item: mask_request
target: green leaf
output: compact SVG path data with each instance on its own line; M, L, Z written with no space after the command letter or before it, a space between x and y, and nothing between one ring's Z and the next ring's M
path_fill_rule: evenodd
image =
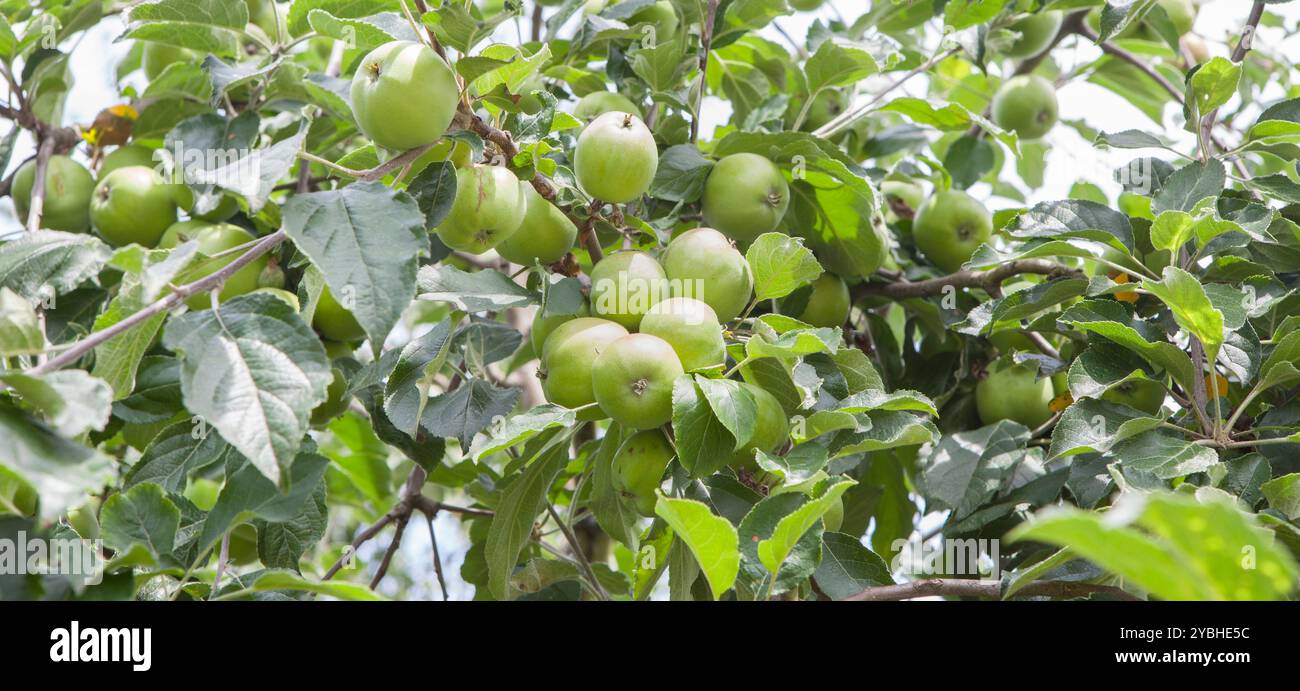
M880 68L872 54L864 47L842 40L833 38L822 42L815 52L804 65L809 94L814 95L825 89L847 86L858 82L878 72Z
M234 298L215 311L209 310L179 316L168 323L163 340L166 347L182 355L181 385L186 408L207 420L273 483L284 487L288 470L307 431L310 411L327 399L326 390L333 376L319 339L291 305L270 294L250 294Z
M746 259L754 275L755 299L759 301L783 297L797 289L814 281L824 272L814 255L804 245L802 239L790 237L781 233L771 232L759 236L746 251Z
M544 431L555 428L572 428L576 420L576 412L553 404L543 404L500 421L500 424L490 425L488 434L475 439L471 446L469 454L476 461L532 439Z
M184 491L191 473L224 462L233 449L217 434L201 434L201 430L191 421L187 420L170 425L157 434L145 449L139 461L128 471L124 486L130 488L142 483L156 483L169 493L180 493Z
M284 228L294 242L321 271L335 298L356 317L370 338L376 352L415 294L415 281L419 258L428 251L424 216L413 199L404 193L391 190L379 182L353 184L337 190L292 196L284 210Z
M1242 72L1241 66L1225 58L1217 56L1200 65L1190 80L1191 95L1198 114L1204 115L1227 103L1236 91Z
M759 542L758 547L758 555L763 564L773 575L777 574L780 568L803 535L817 523L839 501L842 494L857 483L850 479L842 478L824 490L822 494L781 519L770 537Z
M1174 266L1167 266L1163 272L1163 280L1159 282L1144 280L1142 284L1144 289L1154 294L1169 307L1177 323L1201 341L1205 348L1208 362L1214 363L1224 340L1224 314L1211 303L1200 281L1186 271Z
M1094 333L1134 352L1155 366L1168 371L1185 391L1193 390L1195 377L1193 364L1186 352L1165 340L1163 333L1155 333L1146 322L1136 321L1119 302L1108 300L1086 300L1071 307L1058 317L1058 322L1088 332Z
M311 31L310 16L313 10L321 10L336 18L345 19L355 19L373 16L382 12L401 11L397 0L295 0L290 6L286 19L287 28L290 35L297 37Z
M450 334L452 325L450 320L443 320L428 331L407 343L402 349L385 384L384 397L384 409L393 426L414 438L428 401L429 388L433 376L441 369L450 349L451 341Z
M116 551L124 552L134 545L143 545L159 565L171 556L180 522L180 511L170 499L166 498L161 487L155 484L147 483L135 486L123 493L114 494L104 503L100 517L102 535L106 546Z
M717 419L730 433L735 442L734 449L738 449L746 444L753 437L758 416L757 403L748 390L739 382L727 379L710 379L701 375L696 375L695 381Z
M31 302L44 302L69 291L96 277L112 255L112 250L98 238L87 234L45 230L25 234L0 245L0 286L11 290Z
M103 431L109 420L112 397L112 390L107 383L81 370L53 371L37 377L21 373L0 374L0 380L7 384L22 397L24 401L39 411L56 431L66 437L76 437L90 430Z
M1294 590L1296 576L1300 573L1292 557L1275 542L1269 532L1227 500L1199 492L1200 500L1181 494L1161 493L1145 495L1125 495L1121 505L1104 516L1072 509L1052 512L1012 532L1011 541L1032 540L1063 546L1158 597L1169 600L1247 600L1278 599Z
M496 311L540 303L539 295L513 282L506 276L494 270L484 270L468 273L449 265L430 264L421 268L418 273L419 299L447 302L466 312Z
M464 450L471 449L471 442L475 435L492 424L503 423L506 415L510 413L521 392L516 388L498 388L485 379L469 379L464 381L454 390L436 396L429 400L420 419L421 427L430 434L439 437L456 438Z
M672 202L694 202L700 199L708 176L713 167L713 163L702 155L694 144L679 144L666 148L660 156L658 167L649 192L652 197Z
M7 288L0 288L0 358L39 354L45 352L45 335L33 305L21 296Z
M927 500L927 506L952 510L952 519L965 518L998 494L1027 455L1026 445L1030 431L1022 425L1007 420L975 430L947 435L918 459L921 471L917 487Z
M858 538L838 532L827 532L822 535L823 555L815 573L814 578L820 590L833 600L844 600L870 587L895 584L894 580L885 561L861 543Z
M270 592L279 591L310 592L346 601L360 601L364 602L383 601L387 599L362 584L350 583L342 581L312 581L292 572L277 570L267 570L259 573L256 579L248 589L253 592Z
M1165 180L1159 190L1152 199L1152 212L1158 214L1171 211L1192 212L1200 206L1204 200L1217 197L1223 192L1226 181L1226 170L1224 164L1216 158L1204 163L1197 162L1189 164L1177 170Z
M548 491L568 462L567 435L555 434L530 462L529 466L505 488L489 528L485 544L491 594L501 601L509 596L509 581L521 551L530 538L535 518L546 508Z
M42 518L51 520L67 510L84 502L89 494L97 492L110 483L114 470L113 460L96 449L88 448L58 435L40 423L31 420L10 405L0 403L0 465L11 471L33 488L40 498L40 514Z
M670 498L661 494L655 508L656 514L665 521L689 548L709 584L712 595L715 600L732 587L739 572L740 558L736 528L728 521L713 514L705 504L694 500Z
M692 477L707 477L726 465L738 446L733 435L719 419L692 375L684 375L674 380L672 424L679 461Z
M1291 473L1265 482L1260 486L1260 490L1269 503L1270 508L1277 510L1290 520L1295 520L1300 517L1300 473Z

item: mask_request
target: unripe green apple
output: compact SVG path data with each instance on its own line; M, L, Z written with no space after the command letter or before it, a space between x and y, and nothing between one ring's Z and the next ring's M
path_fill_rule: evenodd
M201 510L205 512L210 511L215 506L220 494L221 484L208 478L192 478L183 492L183 496Z
M189 63L202 61L196 52L181 47L168 44L150 41L144 43L142 58L142 64L146 77L151 81L157 78L169 66L175 63L185 62Z
M648 191L658 167L658 151L653 134L635 114L611 111L597 117L579 134L574 154L574 171L581 188L594 199L617 204L628 202L638 198Z
M757 386L743 381L741 385L755 400L757 412L754 434L744 445L733 454L731 465L736 468L756 469L755 450L761 450L768 454L777 451L788 439L790 430L789 420L779 402L772 394Z
M592 366L593 386L596 401L602 410L622 426L638 429L651 429L667 423L671 419L673 381L684 373L681 362L669 343L658 337L645 334L630 334L611 343L597 356Z
M904 213L909 219L913 217L925 198L925 189L920 183L910 179L892 179L888 178L881 182L881 192L885 199L885 206L886 218L889 223L896 223L900 219L899 212Z
M191 267L181 272L177 277L178 283L185 284L200 280L220 270L240 257L240 251L213 258L218 254L254 242L257 238L245 229L229 224L211 224L201 221L186 221L174 224L165 232L159 244L160 248L174 248L191 240L197 241L200 255ZM268 256L262 255L238 270L225 281L219 293L219 300L223 302L255 290L259 287L259 277L268 264ZM210 295L205 292L188 297L186 304L193 310L208 309L211 303Z
M1106 390L1101 396L1102 400L1124 405L1154 415L1161 409L1166 396L1166 388L1159 382L1147 379L1132 379L1115 385Z
M592 314L613 321L630 330L636 330L645 314L651 306L670 295L669 284L663 269L651 255L638 251L624 251L609 255L596 264L590 273L591 285L590 295Z
M627 330L615 322L591 317L580 317L566 322L557 327L545 341L541 363L541 370L543 374L543 388L549 402L569 408L578 408L595 402L593 383L593 363L609 344L629 334Z
M617 112L630 113L640 117L642 113L641 108L628 98L620 93L607 91L596 91L583 96L577 103L572 114L584 122L588 122L603 114L610 112Z
M671 39L678 29L679 21L676 11L669 0L657 0L657 2L642 9L632 15L627 23L630 26L649 24L654 26L656 41L661 42Z
M760 235L775 230L782 220L790 202L790 188L780 169L766 157L750 153L739 153L725 157L718 162L708 176L702 198L703 216L705 223L745 246Z
M1029 15L1010 24L1006 29L1019 33L1020 37L1009 47L1001 51L1005 56L1013 58L1027 58L1037 56L1048 47L1059 32L1064 19L1064 13L1060 11L1048 11Z
M849 107L850 99L848 92L837 89L828 89L820 92L813 100L805 117L801 129L805 131L814 131L821 127L840 115Z
M937 191L920 206L913 221L913 234L917 246L935 266L949 273L958 271L980 245L988 240L992 232L992 219L987 209L978 201L963 191L950 189Z
M1192 0L1157 0L1157 4L1164 9L1175 29L1180 35L1188 33L1193 29L1198 10Z
M345 342L353 342L363 339L366 335L363 328L349 310L339 303L328 287L323 287L313 315L312 324L316 331L324 337L331 340Z
M1014 131L1023 140L1036 140L1047 134L1058 121L1058 104L1053 83L1036 75L1020 75L1007 80L999 89L992 102L992 112L995 123L1005 130Z
M154 158L154 151L147 147L136 144L129 144L118 147L108 154L101 160L96 176L96 181L102 180L113 171L123 167L140 166L154 169L158 162Z
M134 243L150 248L155 247L163 234L178 219L174 187L165 181L153 169L139 166L119 168L103 178L95 188L90 204L90 216L92 223L106 241L117 247Z
M245 523L236 527L230 534L227 556L230 563L237 566L245 566L258 561L258 535L256 529L252 524Z
M459 101L459 91L454 74L445 61L426 45L410 41L394 41L375 48L365 57L358 67L351 85L351 100L355 118L361 131L379 146L396 151L403 151L434 143L443 136L452 120Z
M696 298L711 307L721 322L727 322L739 316L751 300L754 284L752 271L746 259L726 236L714 229L701 227L686 231L671 241L660 258L673 296Z
M1005 362L994 365L987 377L976 385L976 407L981 420L986 426L1002 420L1012 420L1032 429L1047 421L1052 415L1050 405L1054 397L1053 387L1050 378L1038 378L1038 367L1032 363L1013 364Z
M48 159L45 174L41 228L71 232L86 232L90 227L89 206L95 183L89 171L79 163L66 156L56 155ZM32 160L22 165L15 174L12 183L11 194L18 217L25 225L28 219L35 180L36 161Z
M348 383L340 369L336 368L331 369L332 378L327 390L327 400L312 410L310 417L310 424L314 427L323 427L335 418L347 411L350 405L350 399L347 395Z
M533 321L530 332L530 339L534 354L540 358L546 341L550 334L561 325L576 318L589 316L590 312L585 302L576 314L553 314L542 316L540 309L537 316Z
M576 225L554 204L542 197L528 181L520 181L525 199L526 211L520 227L495 246L498 254L509 261L525 266L531 266L535 262L550 264L560 260L572 248L578 232Z
M669 343L677 355L684 369L690 372L725 364L725 347L718 318L714 310L705 303L692 298L674 297L657 303L644 315L639 328L640 333L656 336Z
M438 235L448 247L474 254L481 254L496 246L518 230L524 219L528 208L528 201L517 177L504 166L472 166L457 170L457 189L451 210L437 229Z
M281 300L291 307L295 312L300 311L301 307L300 301L297 295L281 288L269 287L259 287L249 294L269 294Z
M612 481L615 489L632 500L638 512L645 517L653 517L657 498L656 492L659 488L668 466L676 452L660 430L644 430L625 439L616 452L612 462Z
M815 327L839 327L844 325L848 318L852 306L848 287L840 277L828 272L821 275L812 285L812 291L803 310L796 318Z
M100 536L100 527L93 504L86 504L69 510L67 517L69 526L84 540L97 540Z

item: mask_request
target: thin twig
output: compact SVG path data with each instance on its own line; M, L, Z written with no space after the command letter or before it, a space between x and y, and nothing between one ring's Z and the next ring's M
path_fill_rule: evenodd
M855 300L866 296L877 295L900 299L933 296L943 294L946 288L979 288L989 291L995 290L1004 281L1018 274L1038 274L1053 278L1082 276L1078 271L1053 262L1039 259L1022 259L1012 261L992 269L980 271L961 271L950 275L924 281L858 284L853 291Z
M701 40L701 51L699 61L700 74L699 79L699 87L695 98L694 109L691 125L690 141L694 142L698 140L703 97L707 87L707 72L719 0L708 0L707 8L703 21Z
M54 150L55 142L54 138L46 137L40 144L36 161L27 222L27 231L32 232L40 231L44 210L44 204L47 192L46 187L46 180L49 162Z
M926 597L974 597L994 599L1001 599L1001 582L960 579L935 578L899 584L872 587L848 598L849 601L895 601ZM1141 601L1139 597L1113 586L1061 581L1038 581L1027 585L1016 592L1015 596L1038 596L1074 598L1097 594L1107 595L1117 599L1132 601Z
M558 514L553 506L548 501L547 508L548 513L558 525L571 549L578 564L599 599L608 601L610 597L601 585L586 555L569 527Z

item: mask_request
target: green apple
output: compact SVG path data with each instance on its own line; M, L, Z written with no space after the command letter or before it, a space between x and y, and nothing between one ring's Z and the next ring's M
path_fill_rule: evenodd
M753 153L738 153L723 158L714 166L706 181L702 199L703 217L706 225L716 229L745 247L761 234L776 230L790 203L790 188L780 169L767 158Z
M1029 15L1012 23L1006 28L1021 35L1011 46L1001 51L1006 57L1023 59L1037 56L1050 45L1059 32L1064 19L1064 13L1060 11L1047 11Z
M95 188L90 203L90 220L102 237L115 247L135 243L150 248L155 247L165 231L178 220L174 188L152 169L140 166L128 166L114 171L102 179Z
M577 227L562 210L546 199L527 181L520 181L520 185L525 196L526 212L519 228L500 242L495 248L499 255L511 262L525 266L531 266L536 262L551 264L563 258L573 246L578 233Z
M543 380L543 388L549 402L569 408L578 408L595 402L593 383L593 363L610 344L628 334L627 330L615 322L603 319L588 317L578 317L560 325L545 339L540 369Z
M753 295L754 280L751 269L746 259L726 236L714 229L701 227L684 232L671 241L660 258L672 296L696 298L711 307L720 321L727 322L739 316L748 305Z
M630 26L645 24L653 25L655 31L656 42L661 42L671 39L678 29L679 19L672 3L668 0L658 0L654 3L634 13L626 23Z
M252 524L244 523L236 527L230 534L227 555L229 563L238 566L245 566L258 561L258 535L256 529Z
M1197 14L1197 6L1190 0L1157 0L1157 4L1164 9L1175 29L1180 35L1189 33L1194 27Z
M1166 392L1164 385L1159 382L1147 379L1131 379L1114 385L1107 389L1101 396L1102 400L1124 405L1153 415L1159 412L1165 400Z
M925 187L918 182L910 179L898 179L886 178L880 185L881 192L886 202L886 218L889 223L896 223L902 218L912 219L925 198Z
M1032 363L1014 364L1005 361L993 364L987 377L975 386L976 407L981 420L986 426L1002 420L1012 420L1032 429L1046 422L1052 415L1050 405L1055 395L1050 378L1038 378L1038 367Z
M352 342L361 340L366 336L365 331L350 311L336 299L328 287L323 287L312 318L312 325L319 334L328 339L344 342Z
M814 131L821 127L840 115L849 107L851 101L848 91L837 89L828 89L820 92L813 100L805 117L801 129L807 131Z
M318 428L326 426L330 421L346 412L350 405L351 399L347 394L349 385L342 371L337 368L331 368L332 378L327 390L327 400L312 410L310 418L310 425Z
M620 93L607 91L596 91L583 96L577 103L572 114L584 122L588 122L605 113L614 112L630 113L640 117L642 113L641 108L628 98Z
M219 497L222 485L216 481L206 478L192 478L183 492L183 496L201 510L205 512L210 511L215 505Z
M725 364L725 346L717 316L710 306L696 299L684 297L674 297L657 303L644 315L639 328L640 333L656 336L669 343L677 355L684 369L690 371L705 369Z
M528 200L518 178L505 166L469 166L457 170L457 189L451 210L437 229L438 236L449 247L474 254L481 254L493 248L518 230L528 210Z
M534 354L540 358L543 351L545 341L554 330L561 325L576 318L589 316L590 312L585 302L576 314L556 314L542 315L542 311L538 310L538 316L533 321L530 332L530 341L532 345Z
M850 313L851 301L848 287L842 279L832 273L826 272L813 282L811 293L804 308L796 318L815 327L840 327L844 325Z
M144 43L142 58L142 65L146 76L151 82L164 72L166 68L175 63L196 63L201 62L200 56L193 51L181 47L168 44L150 41Z
M629 330L636 330L646 312L656 303L670 295L669 284L662 267L650 254L638 251L624 251L609 255L596 264L590 274L591 286L590 297L593 314L618 323Z
M731 463L733 467L746 469L751 471L756 470L755 451L761 450L767 453L773 453L782 447L788 439L790 430L789 421L778 400L764 389L743 381L740 386L747 391L755 401L757 413L754 434L744 445L734 453Z
M84 540L97 540L100 536L100 525L93 505L88 503L70 510L67 515L68 525Z
M269 287L260 287L250 292L250 294L269 294L283 301L296 311L300 311L301 307L300 301L297 295L281 288Z
M995 123L1004 130L1014 131L1023 140L1037 140L1047 134L1058 121L1058 104L1054 85L1046 79L1036 75L1020 75L1007 80L996 93L992 103L992 112Z
M451 123L459 102L459 90L454 73L444 60L428 47L414 41L393 41L377 47L363 59L357 69L351 85L351 101L355 118L361 131L379 146L396 151L403 151L434 143L442 137Z
M645 430L628 437L619 447L612 461L612 483L615 490L632 499L638 513L646 517L653 517L657 498L656 492L659 488L669 464L676 454L672 446L660 430Z
M932 264L949 273L958 271L980 245L988 240L992 232L992 219L987 209L978 201L963 191L950 189L937 191L920 206L913 221L913 233L917 247L922 251Z
M45 172L43 206L40 228L72 232L86 232L90 227L89 205L95 182L89 171L79 163L66 156L56 155L48 159ZM11 191L16 213L25 225L28 219L35 180L36 160L31 160L22 165L15 174L12 182Z
M136 144L128 144L116 148L102 159L97 171L96 180L99 181L118 168L137 166L155 168L158 163L154 157L154 151L147 147Z
M187 221L174 224L164 233L158 246L162 248L174 248L191 240L196 241L201 255L191 267L181 272L177 277L177 281L182 284L192 283L215 273L239 258L242 253L229 251L256 241L256 237L245 229L229 224L211 224L201 221ZM219 300L223 302L256 290L259 286L259 277L268 264L269 258L264 254L238 270L225 281L219 293ZM193 310L207 309L212 302L208 293L199 293L188 298L185 303ZM217 258L213 256L226 252Z
M673 381L684 373L682 363L669 343L658 337L646 334L631 334L610 343L596 358L592 365L593 389L596 401L601 409L619 424L633 429L651 429L667 423L671 419Z
M617 204L625 203L638 198L648 191L658 167L658 150L652 133L637 115L613 111L600 115L584 128L578 138L574 154L574 171L581 188L594 199Z

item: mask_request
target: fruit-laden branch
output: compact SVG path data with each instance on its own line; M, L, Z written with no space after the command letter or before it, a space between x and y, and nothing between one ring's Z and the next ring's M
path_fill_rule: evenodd
M998 293L1003 282L1014 276L1022 274L1037 274L1055 278L1071 276L1076 277L1083 276L1080 271L1052 262L1039 259L1022 259L1009 262L993 269L978 271L963 271L937 278L920 281L896 281L888 283L862 283L852 289L854 302L866 296L882 296L899 299L926 297L941 295L948 288L979 288L991 293Z
M518 155L519 150L510 134L492 125L476 114L470 111L463 105L455 117L462 127L471 131L495 145L507 160L512 160ZM594 212L585 220L571 217L581 230L579 235L593 263L599 262L603 257L603 252L594 231L595 218ZM534 171L531 183L541 196L554 203L558 190L547 177L539 171ZM597 205L593 202L593 209L599 209Z
M871 587L845 599L849 601L897 601L925 597L971 597L1001 599L1001 582L937 578L892 585ZM1106 595L1120 600L1141 601L1140 598L1117 587L1084 583L1060 581L1039 581L1028 584L1014 594L1018 597L1085 597L1091 595Z
M152 317L175 308L191 296L220 288L228 278L259 257L269 252L287 238L286 232L282 229L261 239L245 253L221 269L197 281L174 288L171 294L154 302L117 323L93 333L44 363L30 369L26 374L37 376L52 372L75 362L93 349Z

